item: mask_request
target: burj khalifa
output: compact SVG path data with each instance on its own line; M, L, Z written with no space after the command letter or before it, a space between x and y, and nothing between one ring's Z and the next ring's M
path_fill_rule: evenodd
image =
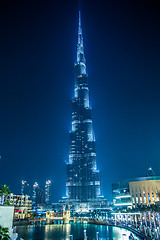
M89 101L89 97L88 78L86 70L86 62L84 52L83 40L81 20L81 14L79 10L78 40L77 49L77 57L76 62L74 65L75 74L74 87L74 96L72 100L72 129L69 134L70 144L69 155L69 159L66 165L67 169L66 191L66 195L68 200L82 203L85 202L93 201L99 198L101 194L101 185L100 181L99 172L97 169L96 156L95 141L95 137L93 129L92 117L91 113L92 109L91 109Z

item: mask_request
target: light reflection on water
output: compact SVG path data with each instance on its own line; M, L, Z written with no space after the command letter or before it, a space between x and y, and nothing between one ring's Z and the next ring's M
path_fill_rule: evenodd
M17 230L15 230L19 233L19 237L23 238L25 240L70 240L69 235L74 235L73 239L76 240L83 240L84 232L85 229L86 231L88 239L89 240L96 240L96 232L99 232L99 239L102 240L127 240L129 239L130 231L121 228L115 227L110 227L102 225L82 224L52 224L54 225L34 226L17 226ZM134 238L135 236L138 240L141 239L134 235Z

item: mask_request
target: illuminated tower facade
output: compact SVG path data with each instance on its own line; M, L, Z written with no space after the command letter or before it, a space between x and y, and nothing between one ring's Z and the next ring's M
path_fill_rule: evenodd
M47 180L45 186L45 202L48 206L50 204L51 190L51 181L49 180Z
M26 182L28 181L22 180L21 193L21 194L30 196L30 185Z
M37 203L37 193L39 189L39 186L37 182L36 181L33 185L33 190L32 203L34 207Z
M33 190L32 203L33 206L37 206L39 204L44 204L45 202L45 192L41 189L40 188L37 182L35 182L33 186Z
M74 94L72 101L72 129L69 134L70 138L70 143L69 160L67 164L67 171L66 192L67 198L74 201L85 202L96 200L100 195L101 191L100 184L99 172L97 169L96 159L95 138L93 130L92 118L91 113L91 108L89 102L89 92L87 76L86 69L86 62L84 52L83 39L81 23L81 15L79 11L78 41L77 48L77 58L76 62L74 66L75 71Z

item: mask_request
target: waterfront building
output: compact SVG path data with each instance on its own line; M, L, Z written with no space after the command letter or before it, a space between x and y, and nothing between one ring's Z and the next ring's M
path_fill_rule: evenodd
M159 202L160 198L160 177L154 176L150 177L146 177L138 179L132 180L132 182L129 182L129 186L132 203L132 206L134 207L143 206L141 205L151 206L151 205L156 203Z
M30 185L26 182L28 181L22 180L21 193L21 194L30 196Z
M158 204L160 200L160 176L156 176L151 168L149 168L147 173L147 177L142 177L124 180L114 184L112 184L113 203L116 208L124 208L131 207L129 208L135 207L146 206L150 206L153 204Z
M10 193L5 200L6 201L10 203L10 205L14 206L14 219L22 219L27 218L30 214L30 213L32 206L32 201L30 200L30 196L21 194L16 195L12 193Z
M74 203L80 208L88 208L88 206L99 199L101 195L101 186L99 172L97 168L95 142L95 137L93 129L93 125L91 112L92 110L90 106L89 100L89 96L88 79L86 68L86 62L84 52L83 40L81 20L81 14L79 10L78 40L77 49L77 57L76 62L74 65L75 74L74 89L74 96L72 100L72 129L69 134L70 144L69 156L69 160L66 165L67 170L66 193L66 198L63 200L73 204Z
M112 184L112 191L113 203L114 207L119 208L129 208L127 207L131 208L132 206L131 196L130 193L129 188L129 184L128 180L124 180L122 181L121 181L117 183Z
M45 202L48 206L50 204L51 198L50 200L51 196L51 181L49 180L47 180L45 186Z
M33 186L33 198L32 196L33 202L33 206L37 206L39 204L44 204L45 202L45 193L39 186L37 182L35 182Z

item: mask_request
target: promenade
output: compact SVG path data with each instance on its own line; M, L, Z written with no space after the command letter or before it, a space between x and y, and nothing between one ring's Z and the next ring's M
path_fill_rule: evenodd
M114 226L127 229L128 230L134 233L138 236L143 239L149 240L150 239L160 240L160 224L159 213L148 211L150 212L146 212L140 213L142 212L128 213L111 213L111 216L108 218L101 219L101 217L96 218L80 217L71 217L69 211L65 211L61 213L56 213L53 211L50 211L46 212L46 217L28 219L27 223L25 220L25 225L29 224L33 225L56 224L60 224L75 223L79 222L84 223L100 225ZM18 224L14 224L17 225L21 225L19 221Z
M160 218L159 213L155 212L147 211L149 212L145 212L127 213L112 213L113 218L109 219L107 222L108 225L116 226L125 228L135 233L144 239L154 239L159 240L160 238Z

